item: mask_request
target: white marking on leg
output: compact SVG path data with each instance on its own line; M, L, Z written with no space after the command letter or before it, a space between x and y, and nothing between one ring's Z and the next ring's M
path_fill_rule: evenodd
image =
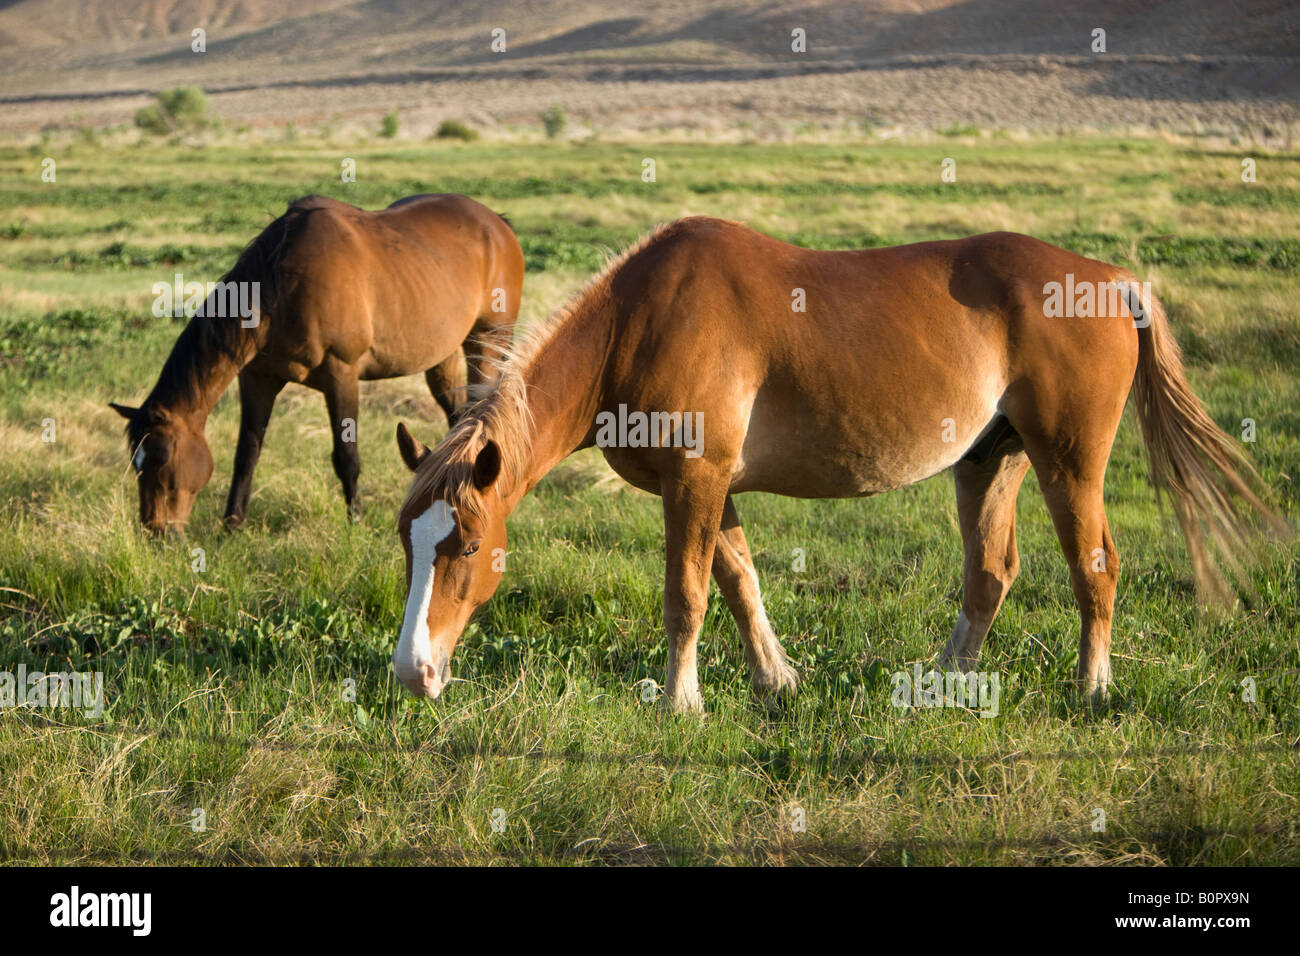
M747 568L754 590L754 603L759 630L756 638L764 644L765 654L759 657L756 672L752 675L755 685L763 692L779 691L783 689L793 689L796 684L796 673L789 663L784 650L769 621L763 602L756 570L752 565Z
M454 509L440 499L428 510L412 521L410 527L411 579L401 633L393 657L394 670L399 680L408 686L423 686L427 667L434 667L427 616L434 583L434 564L436 548L455 528Z
M751 565L747 570L754 589L754 605L760 633L770 646L774 639L774 632L771 627L763 602L756 570Z

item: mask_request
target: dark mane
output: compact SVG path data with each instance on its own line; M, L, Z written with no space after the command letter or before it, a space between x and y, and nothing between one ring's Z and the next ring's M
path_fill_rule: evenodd
M247 362L264 336L263 323L271 319L286 285L281 263L284 253L309 220L309 213L330 201L314 195L295 200L241 251L234 265L220 279L221 283L258 283L259 324L245 329L238 316L219 315L220 309L209 309L210 299L192 317L175 344L144 407L168 407L178 400L192 399L219 358L223 357L241 366Z
M286 248L306 224L310 212L328 203L323 197L311 195L292 202L283 214L274 220L243 249L232 268L222 277L221 282L258 282L260 307L263 317L274 315L278 297L283 290L283 274L280 267L281 258ZM219 316L207 316L202 308L194 318L202 319L203 342L219 349L236 361L240 361L242 348L250 330L244 329L239 321L231 321Z

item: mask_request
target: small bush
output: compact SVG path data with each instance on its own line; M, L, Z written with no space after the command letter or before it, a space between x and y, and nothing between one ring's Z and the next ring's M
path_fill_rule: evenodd
M395 109L383 117L379 134L381 137L393 139L397 134L399 130L399 112Z
M479 138L479 133L462 121L448 119L441 122L434 135L439 139L457 139L468 142L474 141Z
M202 128L213 123L209 113L209 102L203 90L199 87L187 86L162 91L156 94L158 103L143 108L134 115L135 126L155 135L164 135L169 133Z
M541 114L541 119L546 136L553 139L559 136L567 126L567 119L562 107L555 105Z
M164 91L158 94L159 105L179 126L186 127L202 125L206 121L210 103L201 87L187 86Z
M135 125L145 131L157 135L164 135L171 130L171 125L169 120L158 105L152 105L143 108L136 112L134 119Z

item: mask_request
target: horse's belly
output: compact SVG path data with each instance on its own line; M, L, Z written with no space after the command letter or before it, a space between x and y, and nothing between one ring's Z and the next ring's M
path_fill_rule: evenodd
M878 405L874 414L846 408L811 410L794 414L775 414L760 401L755 403L733 482L733 491L764 491L801 497L824 498L869 496L908 486L943 472L962 458L996 415L1000 389L988 389L985 395L962 394L928 409L898 405L886 410Z
M939 454L918 454L907 448L846 448L795 461L783 456L777 459L762 455L750 457L748 446L737 464L731 488L733 492L760 491L806 498L835 498L872 496L913 484L933 476L952 466L964 454L964 449L951 449Z
M420 373L439 364L457 350L468 331L469 323L465 323L463 329L459 323L413 323L404 327L376 329L375 340L357 363L361 379L384 379Z

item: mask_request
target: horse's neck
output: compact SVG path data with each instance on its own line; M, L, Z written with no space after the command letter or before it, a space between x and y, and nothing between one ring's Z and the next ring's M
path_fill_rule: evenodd
M205 333L202 319L191 319L173 348L146 403L186 417L201 428L212 408L257 349L253 334L241 336L234 346L235 356L230 354L209 334Z
M599 407L612 335L612 309L603 300L597 305L586 309L570 318L541 348L524 373L533 428L530 462L520 482L508 498L511 509L553 467L583 444L591 433Z

